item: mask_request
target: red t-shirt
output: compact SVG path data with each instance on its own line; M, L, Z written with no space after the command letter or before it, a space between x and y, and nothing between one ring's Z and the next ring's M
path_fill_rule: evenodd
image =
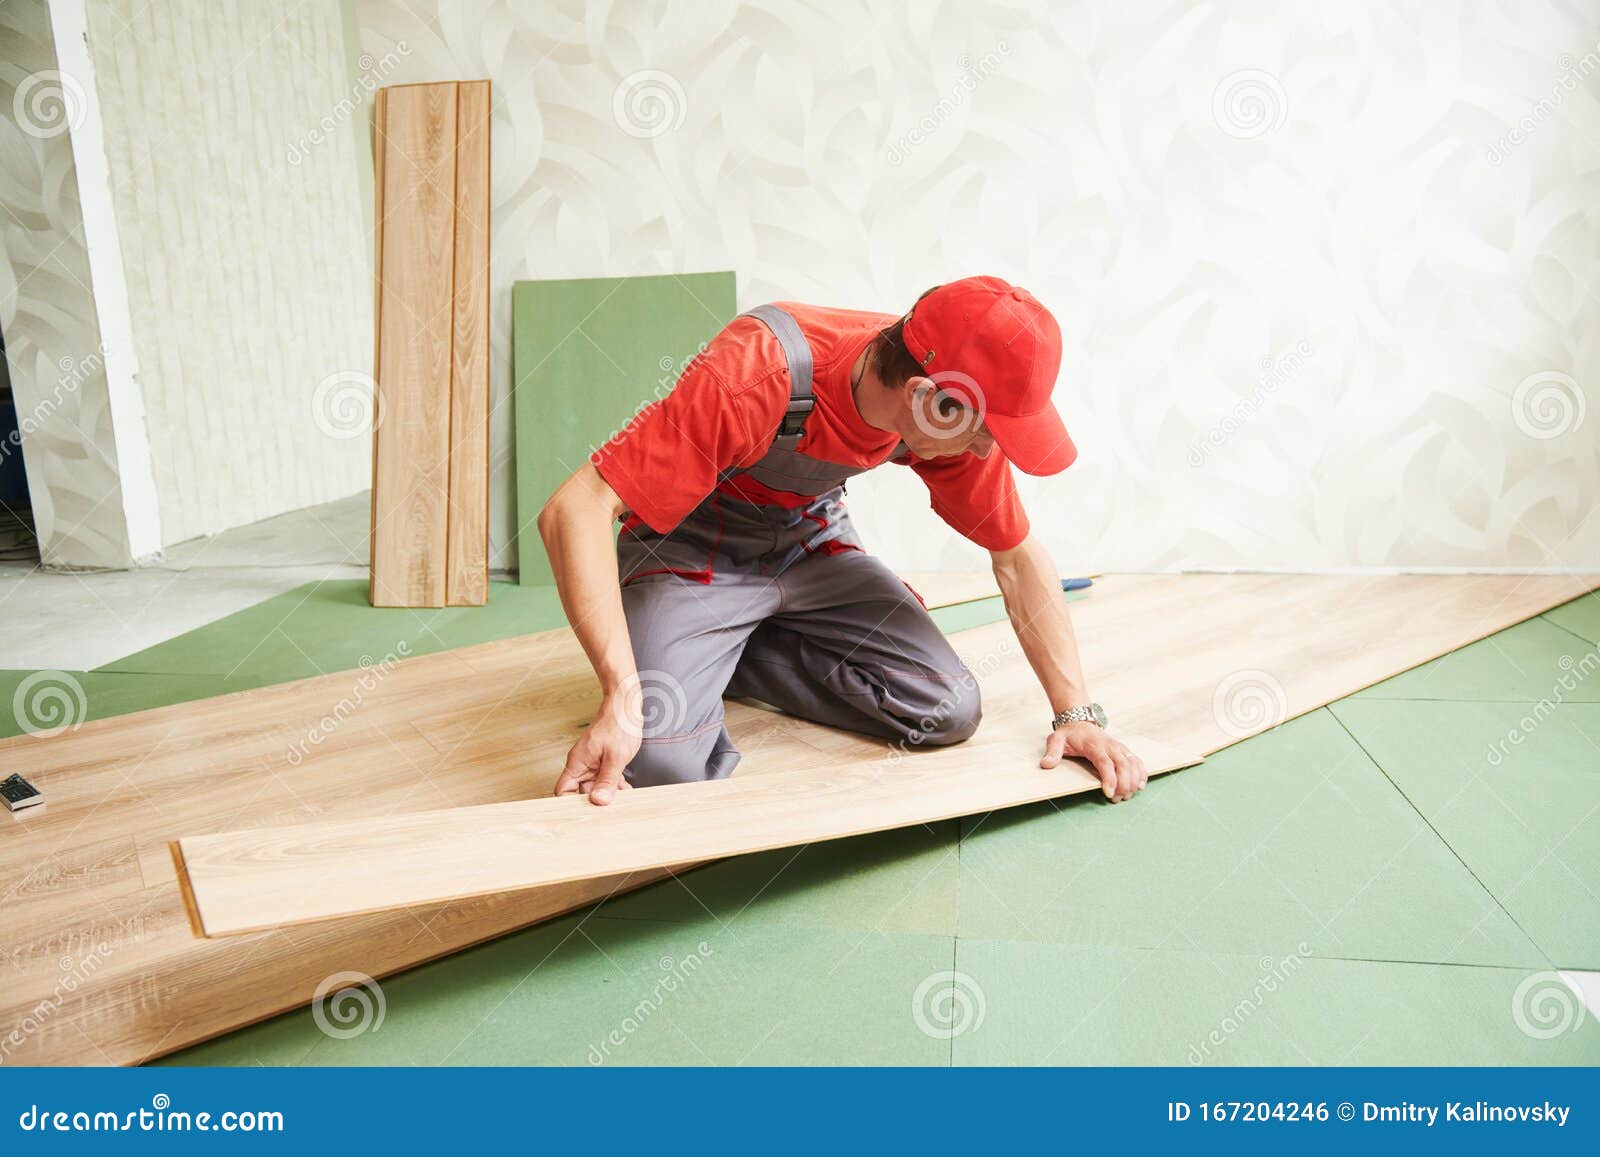
M713 491L723 470L754 465L769 449L789 399L790 383L786 359L777 338L756 318L740 316L723 329L690 364L666 397L648 407L593 457L597 470L632 512L658 533L668 533ZM869 427L856 410L849 377L857 357L877 333L897 319L891 315L780 302L798 323L813 353L815 404L796 450L841 465L872 467L887 461L899 443L898 435ZM1009 550L1024 541L1030 528L1007 460L996 446L985 459L970 452L928 461L908 455L895 460L915 470L930 490L932 508L953 528L986 550Z

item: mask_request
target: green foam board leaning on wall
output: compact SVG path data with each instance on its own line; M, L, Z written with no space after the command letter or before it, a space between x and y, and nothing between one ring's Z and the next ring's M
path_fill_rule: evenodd
M554 578L533 520L558 485L646 405L667 393L688 360L736 314L734 273L730 272L620 278L520 281L513 288L513 395L516 453L519 582L523 585L551 585Z

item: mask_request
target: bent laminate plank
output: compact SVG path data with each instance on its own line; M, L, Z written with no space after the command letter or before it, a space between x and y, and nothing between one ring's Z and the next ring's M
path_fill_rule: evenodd
M1099 780L1076 762L1041 770L1039 739L1018 727L1021 736L903 753L885 746L864 760L626 793L610 807L595 808L579 795L411 813L381 818L234 832L181 839L173 847L199 933L212 936L663 868L688 862L819 842L1009 808L1100 788ZM1155 774L1201 762L1141 736L1127 740Z
M374 109L377 290L370 601L376 606L480 605L487 597L488 234L488 81L390 86L378 92Z
M0 819L0 953L8 983L0 992L0 1060L7 1064L136 1064L311 1001L320 982L342 970L383 977L661 877L664 873L592 881L213 939L194 938L166 845L182 836L531 799L549 792L565 750L599 705L597 687L572 633L558 630L406 659L388 669L352 670L87 723L48 738L26 735L0 741L0 764L38 784L49 802L34 814ZM1575 598L1596 585L1592 576L1112 576L1102 577L1071 612L1095 693L1113 714L1113 727L1200 753L1210 751ZM814 726L732 701L727 726L745 754L738 777L883 753L882 742ZM951 636L984 688L985 733L1011 719L1039 727L1049 708L1005 622ZM1225 690L1265 688L1272 710L1230 713Z

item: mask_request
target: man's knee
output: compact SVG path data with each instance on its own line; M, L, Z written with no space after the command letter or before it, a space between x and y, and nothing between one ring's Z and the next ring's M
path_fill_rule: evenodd
M950 682L944 695L917 721L913 742L931 746L943 746L961 742L971 737L977 730L982 716L981 697L976 681L968 676Z
M668 738L646 738L625 773L629 783L638 788L721 779L731 774L738 761L738 755L719 723L696 733Z

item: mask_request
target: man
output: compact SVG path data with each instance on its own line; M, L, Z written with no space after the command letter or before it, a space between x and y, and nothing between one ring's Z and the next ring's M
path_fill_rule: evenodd
M1032 536L1009 467L1044 476L1069 467L1077 453L1050 399L1062 356L1060 331L1052 315L1027 292L996 278L977 276L930 289L904 317L782 303L735 318L693 361L666 398L646 410L558 488L537 519L567 615L602 685L603 705L568 757L555 794L586 792L593 804L609 804L620 789L726 777L739 760L723 723L723 696L752 697L804 718L909 744L952 744L971 736L981 716L977 685L920 603L883 563L864 552L841 502L846 478L888 461L911 466L929 487L934 510L954 529L988 550L1010 620L1055 714L1039 766L1077 755L1094 766L1108 799L1125 801L1144 786L1148 772L1138 757L1105 731L1105 714L1089 696L1056 567Z

